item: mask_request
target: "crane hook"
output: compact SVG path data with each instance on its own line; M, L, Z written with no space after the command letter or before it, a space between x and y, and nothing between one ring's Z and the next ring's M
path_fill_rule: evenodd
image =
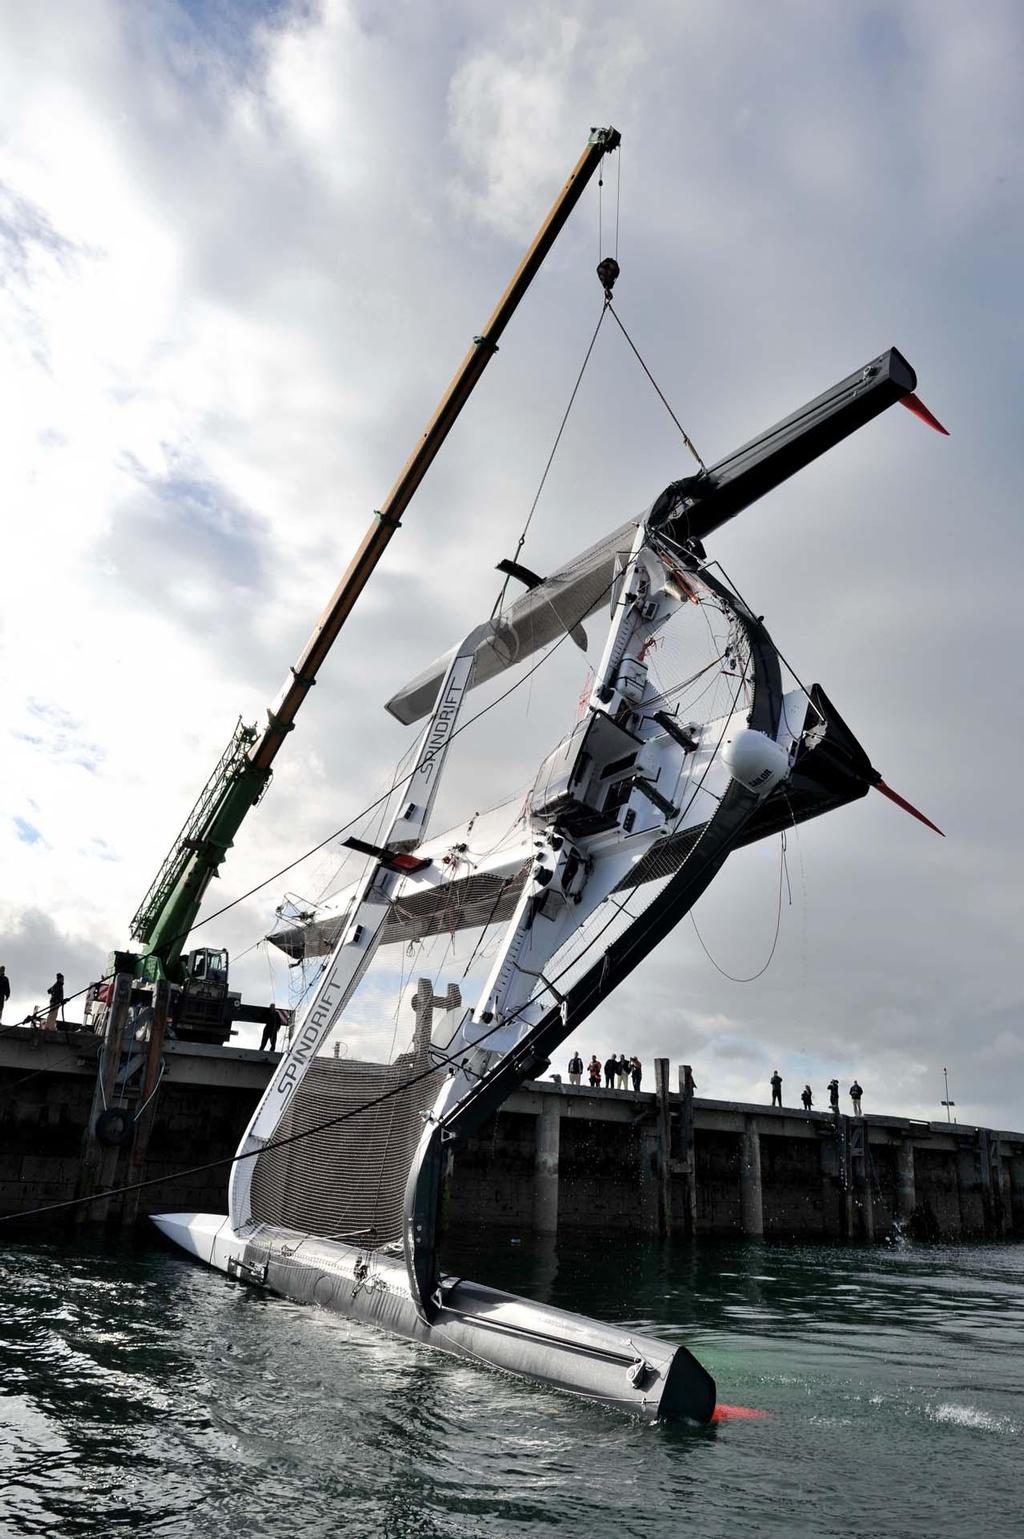
M614 258L605 257L598 264L596 270L597 275L603 287L606 303L610 303L614 285L620 273L619 263Z

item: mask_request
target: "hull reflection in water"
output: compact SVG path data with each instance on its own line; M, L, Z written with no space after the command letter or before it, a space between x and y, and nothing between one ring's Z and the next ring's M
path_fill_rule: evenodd
M686 1349L461 1279L442 1278L436 1317L427 1323L416 1310L403 1260L277 1226L260 1225L248 1236L237 1235L224 1215L180 1213L153 1218L161 1232L194 1256L234 1278L294 1300L315 1305L471 1361L536 1380L545 1385L649 1419L688 1419L707 1423L715 1413L715 1381Z

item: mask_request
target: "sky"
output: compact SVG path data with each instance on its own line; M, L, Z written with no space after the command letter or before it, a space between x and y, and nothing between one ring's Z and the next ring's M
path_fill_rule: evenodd
M1024 1128L1019 699L1022 272L1023 13L1011 0L724 4L547 0L500 7L465 3L55 0L0 9L0 494L2 510L0 828L0 956L13 983L7 1023L42 1001L58 967L70 991L100 974L238 719L259 722L472 336L478 331L595 124L615 124L624 140L602 192L606 255L619 211L617 309L706 461L716 459L894 343L916 366L921 396L952 433L946 440L894 409L718 533L710 545L804 679L820 681L888 781L946 830L942 841L875 795L800 829L788 851L791 892L771 968L747 985L768 954L775 922L778 841L736 854L695 912L713 966L686 921L566 1047L692 1062L700 1095L765 1101L777 1066L788 1091L858 1077L866 1110L940 1117L945 1065L960 1121ZM244 826L203 913L230 902L332 834L384 786L412 736L382 712L383 701L492 608L497 560L512 554L600 306L598 191L586 193L430 474L279 756L272 788ZM612 327L603 329L521 559L543 573L637 512L690 467L675 429ZM318 894L334 880L338 855L329 848L195 935L234 954L233 984L256 1002L287 1002L296 976L261 942L286 891ZM480 734L451 780L470 810L515 746ZM579 686L559 678L569 717Z

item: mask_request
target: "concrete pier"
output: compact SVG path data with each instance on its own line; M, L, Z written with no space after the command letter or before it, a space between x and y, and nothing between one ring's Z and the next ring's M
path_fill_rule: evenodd
M525 1084L511 1096L496 1118L455 1152L446 1216L453 1225L499 1226L518 1234L594 1229L610 1236L627 1233L880 1241L898 1224L923 1238L1024 1237L1024 1133L886 1116L832 1119L831 1113L714 1101L669 1088L667 1066L656 1071L654 1091L592 1090L545 1081ZM171 1041L165 1045L163 1078L141 1163L130 1149L103 1149L103 1184L141 1180L158 1182L139 1194L138 1213L184 1210L225 1211L228 1162L279 1055ZM99 1044L93 1035L7 1028L0 1040L0 1212L15 1213L74 1197L80 1179L96 1168L82 1158L95 1100ZM132 1204L110 1201L110 1223L131 1221ZM222 1168L182 1177L182 1168L223 1158ZM425 997L422 1011L448 1005L447 997Z

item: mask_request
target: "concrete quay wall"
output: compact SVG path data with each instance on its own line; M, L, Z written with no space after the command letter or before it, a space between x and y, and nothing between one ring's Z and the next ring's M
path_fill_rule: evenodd
M693 1098L670 1084L667 1060L658 1060L653 1092L598 1091L545 1081L523 1085L480 1133L456 1151L448 1184L445 1220L453 1226L499 1226L521 1233L590 1228L626 1233L880 1240L898 1227L924 1238L964 1239L1024 1236L1024 1133L882 1116L859 1118ZM230 1158L277 1058L238 1048L169 1043L145 1160L136 1165L129 1148L117 1155L105 1184L155 1179L158 1184L142 1192L137 1211L224 1211L227 1167L184 1175L186 1167ZM96 1077L97 1040L88 1034L57 1035L8 1028L0 1039L0 1213L17 1213L76 1196ZM107 1219L116 1223L122 1210L112 1202Z

